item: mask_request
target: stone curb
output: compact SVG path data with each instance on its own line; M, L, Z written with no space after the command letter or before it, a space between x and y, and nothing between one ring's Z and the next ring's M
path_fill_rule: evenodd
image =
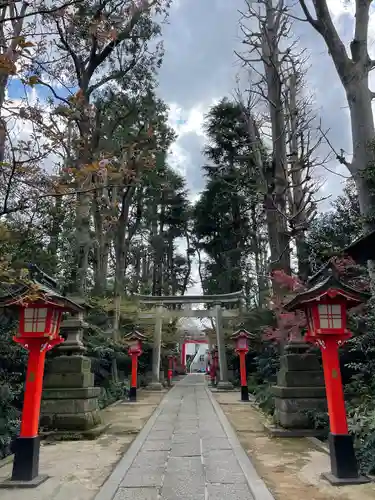
M329 455L329 450L328 446L315 437L309 437L309 436L305 438L310 442L310 443L314 445L314 447L323 452Z
M102 485L100 490L95 497L94 500L113 500L116 493L123 478L133 462L148 436L162 409L166 398L174 389L174 387L169 391L167 392L143 428L133 441L124 455L119 461L110 475Z
M244 474L251 492L255 500L275 500L274 496L270 492L264 482L259 476L245 451L240 443L236 434L219 404L215 399L210 390L206 387L206 391L213 406L216 412L220 422L227 436L229 442L232 447L241 468ZM97 500L109 500L108 499L101 499L94 499Z
M0 460L0 468L1 468L9 464L10 463L12 463L14 458L14 454L12 454Z

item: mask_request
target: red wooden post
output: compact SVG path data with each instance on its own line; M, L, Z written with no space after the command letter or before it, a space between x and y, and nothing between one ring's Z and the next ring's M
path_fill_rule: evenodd
M15 444L15 454L11 479L10 483L15 483L20 486L28 484L33 486L37 486L47 478L47 476L39 476L39 452L40 448L39 425L40 408L42 396L44 369L46 352L53 348L54 346L63 342L63 338L59 336L49 340L45 338L29 338L15 337L14 340L29 351L26 376L23 407L21 421L20 435ZM6 487L8 483L3 483L2 486Z
M173 356L169 355L171 356L168 356L168 385L170 386L172 385L173 367Z
M46 350L41 348L43 343L45 343L44 339L30 339L27 343L27 347L29 351L25 387L24 396L24 400L22 416L20 432L20 437L25 438L33 438L38 435L40 408L41 401Z
M330 421L330 429L333 434L340 435L344 435L348 434L348 429L344 395L341 376L337 339L333 338L327 338L324 342L325 346L321 348L323 364L326 391L328 410Z
M184 342L182 346L181 359L181 365L183 369L184 373L186 373L186 343Z
M240 365L240 379L241 387L243 387L247 386L246 366L246 362L245 359L246 353L243 351L239 353Z
M129 399L134 400L136 400L137 383L137 379L138 359L138 353L131 353L132 364L131 379L131 386L129 394Z

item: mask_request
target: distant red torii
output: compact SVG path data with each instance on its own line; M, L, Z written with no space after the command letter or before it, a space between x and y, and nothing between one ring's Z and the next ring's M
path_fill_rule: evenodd
M190 340L185 340L182 345L181 356L181 364L184 370L186 370L186 345L190 343L191 344L208 344L208 340L206 339L198 340L188 339Z

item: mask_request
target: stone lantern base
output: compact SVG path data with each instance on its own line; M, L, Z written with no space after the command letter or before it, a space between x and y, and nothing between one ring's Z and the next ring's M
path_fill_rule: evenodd
M101 424L101 420L99 412L98 399L100 392L100 388L94 386L94 376L91 372L91 360L83 356L62 356L53 360L51 372L45 376L40 424L45 431L86 433Z
M275 426L267 427L273 436L323 436L327 434L327 430L318 430L313 428L308 412L314 411L327 411L327 407L323 372L319 362L319 356L315 353L308 353L309 345L300 343L286 345L285 352L280 359L280 369L277 376L277 385L272 388L275 399Z
M94 438L101 434L105 428L101 423L101 419L99 411L98 398L100 394L100 387L94 387L94 375L91 371L91 360L82 354L85 350L79 338L79 331L85 326L82 318L72 318L63 322L61 330L68 337L59 350L63 354L51 360L49 370L44 379L43 397L41 405L41 412L40 425L43 430L42 434L56 438Z

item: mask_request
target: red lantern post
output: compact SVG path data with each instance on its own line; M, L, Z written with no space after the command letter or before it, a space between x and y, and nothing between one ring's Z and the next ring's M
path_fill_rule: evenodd
M124 340L128 348L128 352L131 358L131 385L129 391L129 401L136 401L137 397L137 382L138 362L138 358L142 353L142 341L146 340L146 336L137 331L134 331L124 336Z
M240 364L240 372L241 394L241 401L249 401L249 397L247 381L246 364L246 355L249 349L248 346L248 341L250 337L250 333L243 329L240 329L231 336L231 338L235 343L235 350L239 356Z
M181 365L184 373L186 373L186 342L184 341L182 345L181 356Z
M347 310L367 300L370 296L366 293L360 292L339 281L336 269L331 265L326 271L329 277L324 277L323 273L319 273L310 280L310 289L298 295L284 307L289 311L300 309L304 310L307 318L308 330L305 339L319 346L322 353L322 357L330 425L329 441L331 464L331 472L323 475L332 484L337 485L366 483L368 479L359 475L354 449L352 436L348 432L344 395L342 383L338 348L346 342L352 335L346 326L347 318Z
M172 384L173 370L173 366L174 356L171 354L169 354L168 357L168 377L167 375L168 381L168 385L171 386Z
M44 371L46 353L64 340L59 334L60 323L63 312L82 311L82 307L60 295L54 290L35 280L28 285L14 285L16 290L0 301L0 308L15 308L19 313L19 331L13 339L29 352L27 366L20 434L14 444L14 459L11 479L0 484L0 488L29 487L36 487L48 478L39 474L40 435L38 435ZM53 283L52 279L42 273L44 277L49 279Z
M211 364L210 371L211 385L215 387L217 373L218 361L218 352L216 348L213 348L211 351Z

